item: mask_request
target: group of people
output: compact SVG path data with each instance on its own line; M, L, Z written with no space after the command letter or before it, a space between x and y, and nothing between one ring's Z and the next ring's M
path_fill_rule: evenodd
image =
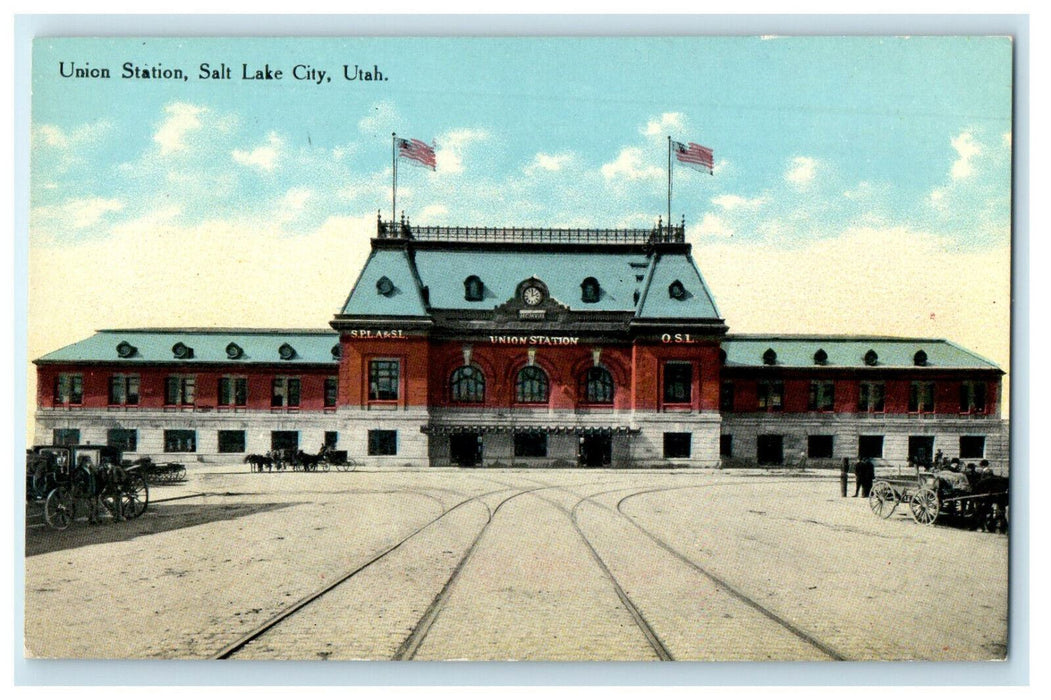
M858 497L859 493L865 498L869 497L875 477L875 466L872 458L865 458L858 461L854 466L855 482L855 490L854 497Z

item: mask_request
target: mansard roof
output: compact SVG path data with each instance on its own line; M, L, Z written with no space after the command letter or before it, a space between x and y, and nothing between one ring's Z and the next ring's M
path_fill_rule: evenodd
M378 237L372 240L372 251L340 315L358 317L427 317L431 310L456 311L488 311L513 300L521 282L533 277L543 282L553 300L575 312L619 312L636 319L721 320L713 297L693 260L681 226L644 229L541 229L527 228L411 227L380 222ZM464 283L475 276L482 282L481 298L468 299ZM592 278L599 283L599 292L596 301L582 293L582 283ZM674 295L668 290L677 283L683 292ZM378 286L384 278L390 282L382 291Z
M36 363L76 362L115 363L138 365L173 363L186 364L222 363L232 367L245 365L276 364L295 366L311 364L336 364L338 360L333 353L334 346L338 346L339 336L333 330L289 329L199 328L144 328L140 329L112 329L100 330L90 337L42 356Z
M760 367L769 366L789 368L847 368L851 369L870 368L898 369L922 367L928 369L975 369L1000 370L996 364L948 340L933 338L909 338L885 336L854 336L729 334L724 338L721 346L726 355L725 367ZM763 360L768 350L774 350L774 361L771 365ZM874 354L874 363L866 362L866 356L871 350ZM824 351L823 362L816 362L819 351ZM917 359L924 359L923 363L917 366ZM916 357L921 350L924 355Z

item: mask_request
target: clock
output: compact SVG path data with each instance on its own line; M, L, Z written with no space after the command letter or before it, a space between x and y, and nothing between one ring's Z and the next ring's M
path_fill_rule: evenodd
M535 306L541 303L544 297L542 290L535 286L528 286L523 290L522 295L523 301L530 306Z

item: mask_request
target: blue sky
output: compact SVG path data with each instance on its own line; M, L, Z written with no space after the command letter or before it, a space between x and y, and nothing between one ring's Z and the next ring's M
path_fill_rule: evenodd
M732 332L881 334L949 338L1009 368L1012 46L1009 39L973 37L699 37L695 38L359 39L39 39L34 43L29 241L29 358L41 355L106 327L169 326L324 327L343 303L366 256L378 209L390 216L391 133L437 142L437 172L401 167L398 206L417 224L649 227L666 212L667 136L714 148L715 176L676 167L672 216L685 218L695 257ZM123 63L183 69L188 81L136 81L120 79ZM110 80L60 78L60 61L111 70ZM380 68L386 82L347 82L342 65ZM283 70L282 81L241 81L241 64ZM328 72L332 82L295 81L287 76L298 63ZM233 80L198 80L202 62L231 66Z
M647 225L666 209L666 137L699 142L716 150L716 177L676 169L673 219L685 215L692 233L790 245L832 235L855 223L901 223L951 237L961 246L998 245L1009 216L1011 101L1011 44L1004 38L757 38L684 39L220 40L38 40L34 57L32 211L34 241L72 245L163 207L181 224L265 211L290 236L321 225L328 217L390 210L390 132L439 143L439 172L402 170L398 204L414 221L484 224ZM124 62L182 68L191 78L186 83L128 81L117 77ZM58 76L59 60L112 69L109 81L64 79ZM282 68L286 79L269 83L238 79L242 64ZM387 82L345 82L342 65L380 66ZM320 85L287 79L297 62L326 70L334 81ZM198 81L198 65L202 62L232 66L233 81Z

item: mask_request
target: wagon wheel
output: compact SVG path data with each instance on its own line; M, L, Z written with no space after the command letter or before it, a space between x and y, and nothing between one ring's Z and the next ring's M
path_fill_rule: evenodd
M129 474L121 486L120 499L123 517L129 519L137 518L147 510L149 496L147 482L140 474Z
M884 481L878 481L873 485L869 499L869 504L874 514L881 518L887 519L895 510L899 501L898 497L893 488L890 484Z
M940 509L940 500L936 491L928 487L923 487L916 492L913 496L910 503L910 509L914 520L918 523L926 525L932 525L937 519Z
M46 523L53 529L64 530L75 520L75 502L72 491L65 487L57 487L50 492L45 500L44 515Z
M320 463L320 467L322 471L326 472L330 471L330 464L326 461Z
M336 465L337 470L343 472L350 471L351 467L349 463L345 462L341 462Z

